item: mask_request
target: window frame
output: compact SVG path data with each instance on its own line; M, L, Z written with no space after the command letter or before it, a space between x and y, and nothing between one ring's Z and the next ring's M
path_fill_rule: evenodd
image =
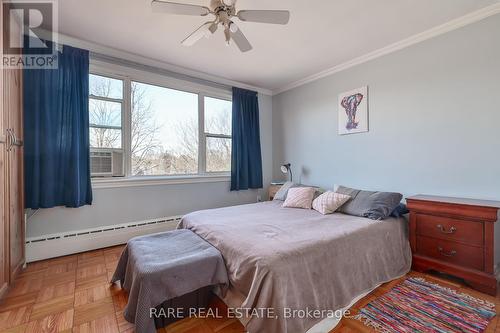
M202 115L199 114L199 119L203 119L201 123L204 129L198 132L200 132L199 144L200 146L199 150L203 150L203 152L198 152L203 154L204 158L203 159L204 164L203 165L203 170L208 174L220 174L218 175L230 174L231 171L213 172L206 172L207 166L206 164L207 160L207 138L217 138L230 139L233 137L229 134L213 133L207 132L205 125L205 97L228 101L232 103L232 98L221 98L203 94L199 94L199 103L202 103L201 109L199 106L199 112L202 108ZM199 164L200 162L200 156L199 157ZM199 168L200 171L200 165Z
M122 105L122 141L124 177L92 177L93 187L100 188L170 184L210 182L230 182L230 172L206 172L206 137L222 137L231 139L231 135L220 135L205 132L204 112L204 101L205 97L232 101L232 94L230 90L213 87L194 82L178 79L164 74L154 73L145 69L134 68L95 60L91 58L89 74L107 77L123 81L123 100L117 100L109 97L110 102L120 101ZM198 132L199 136L198 149L198 174L193 174L146 176L132 176L131 141L131 123L132 119L131 100L131 82L137 82L190 93L198 94ZM109 100L107 98L97 97L101 99ZM95 97L89 95L89 99Z
M121 127L115 126L97 125L93 125L89 123L89 128L94 128L113 129L121 131L121 148L118 150L124 150L124 121L125 97L123 95L125 91L125 82L123 79L106 75L106 76L93 73L90 72L89 74L95 75L103 77L103 76L111 79L122 80L122 99L106 97L89 94L89 102L91 100L107 102L116 103L120 104L121 120ZM95 149L103 149L101 148L92 148ZM119 148L112 148L117 149Z

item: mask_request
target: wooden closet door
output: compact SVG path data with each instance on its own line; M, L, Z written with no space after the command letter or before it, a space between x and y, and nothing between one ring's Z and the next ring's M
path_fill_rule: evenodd
M7 222L8 213L6 207L8 192L6 173L6 165L7 161L6 150L7 149L6 142L6 114L4 111L4 101L5 86L3 80L3 70L0 69L0 298L6 293L9 280L9 273L8 250L9 246L8 227L8 220ZM3 56L3 33L0 33L0 56ZM0 5L0 17L3 17L3 6Z
M22 144L23 140L22 125L23 108L22 107L22 65L14 69L3 70L4 80L4 88L8 86L4 95L4 112L7 113L7 122L6 126L10 131L15 140L11 139L9 144L10 150L7 154L6 175L8 186L8 205L6 206L7 212L8 230L7 237L9 238L8 253L7 253L9 264L8 266L11 283L14 279L15 275L21 270L24 263L25 242L24 238L24 204L23 200L24 196L23 179L23 149ZM21 32L21 27L18 23L10 26L12 35L19 35Z
M24 240L24 219L23 186L23 148L22 144L23 140L22 125L22 71L15 69L3 71L9 85L8 116L9 127L16 139L16 144L10 145L10 152L8 152L9 203L8 207L9 211L9 236L10 240L9 249L9 255L11 280L22 267L24 263L24 251L25 247Z
M0 235L0 298L7 290L9 279L9 270L10 272L8 257L9 248L8 225L8 212L6 208L8 193L6 178L6 145L2 138L0 142L0 164ZM3 119L3 106L0 102L0 119ZM4 130L2 127L0 130Z

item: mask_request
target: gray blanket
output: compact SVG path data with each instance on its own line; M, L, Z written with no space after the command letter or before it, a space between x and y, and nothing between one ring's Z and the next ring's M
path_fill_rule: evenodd
M137 333L156 332L154 321L150 316L150 308L154 308L165 301L194 291L206 286L219 285L227 285L228 279L225 266L219 251L195 234L188 230L178 230L134 238L129 241L122 254L111 282L121 281L122 287L129 292L128 302L123 314L126 320L135 324Z
M281 208L281 203L277 201L202 211L189 214L182 219L180 227L190 229L216 247L223 254L231 286L223 299L229 307L258 309L272 308L277 317L267 318L255 312L241 320L250 333L303 333L323 319L307 315L303 319L297 311L291 318L285 318L286 312L290 314L292 310L323 310L324 315L329 315L328 310L336 310L348 305L353 298L379 284L400 277L409 271L411 263L411 253L407 236L405 220L392 218L382 221L378 221L341 214L323 215L313 210Z

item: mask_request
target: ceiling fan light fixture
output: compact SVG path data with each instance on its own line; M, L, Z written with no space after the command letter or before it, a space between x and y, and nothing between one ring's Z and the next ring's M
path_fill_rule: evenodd
M235 1L236 0L222 0L222 3L225 5L230 7L234 5Z
M231 22L230 22L229 26L229 30L233 33L236 33L238 31L238 27L235 23Z

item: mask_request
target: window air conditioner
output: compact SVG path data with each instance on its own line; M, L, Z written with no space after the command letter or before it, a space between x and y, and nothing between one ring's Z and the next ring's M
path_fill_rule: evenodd
M90 154L91 176L96 177L117 177L124 176L123 163L123 153L121 150L107 149L99 149L97 150L92 150Z

